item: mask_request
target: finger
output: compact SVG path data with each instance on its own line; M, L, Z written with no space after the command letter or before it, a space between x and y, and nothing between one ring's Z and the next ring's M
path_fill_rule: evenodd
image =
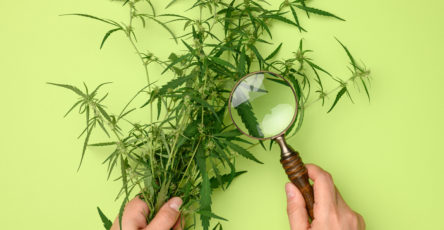
M173 197L167 202L162 206L157 214L145 229L146 230L170 230L175 224L180 214L179 209L182 204L182 202L181 198L177 197Z
M185 218L181 215L180 215L173 228L173 230L183 230L185 227Z
M135 230L144 228L147 226L146 219L146 218L149 213L149 211L148 207L144 201L142 200L137 196L137 197L132 200L126 204L122 217L122 229L127 230ZM119 217L117 217L111 229L112 230L120 230L119 219Z
M358 224L359 228L357 229L361 230L365 230L366 227L364 218L358 213L357 212L358 218Z
M335 185L336 200L337 204L337 205L340 210L351 210L347 204L344 200L338 189L337 189Z
M308 216L304 199L302 195L295 185L289 182L285 186L287 197L287 212L290 224L291 230L305 230L309 228Z
M319 167L315 165L311 164L306 164L307 171L310 178L313 182L313 186L315 202L315 206L318 207L329 208L337 206L336 192L333 180L330 174ZM325 212L327 210L320 210L321 212Z

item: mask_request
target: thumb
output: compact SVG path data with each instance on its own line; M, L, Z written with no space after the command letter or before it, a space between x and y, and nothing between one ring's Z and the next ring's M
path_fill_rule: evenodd
M177 197L173 197L161 207L158 213L144 230L170 230L175 225L178 218L180 214L179 209L182 204L182 202L181 198Z
M286 192L287 196L287 211L291 230L307 230L309 226L308 217L307 210L306 212L305 202L300 192L293 183L288 182L285 187Z
M126 229L130 230L135 229L139 229L143 228L147 225L146 221L146 217L149 213L149 209L146 203L138 197L136 197L128 203L125 207L122 218L122 229ZM120 230L119 217L120 216L117 216L111 228L111 230Z

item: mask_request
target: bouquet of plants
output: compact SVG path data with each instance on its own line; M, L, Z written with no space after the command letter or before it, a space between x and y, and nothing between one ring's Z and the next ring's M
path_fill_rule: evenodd
M107 83L100 84L91 91L85 83L82 89L72 85L49 83L73 91L79 98L65 115L76 109L85 117L85 126L80 135L84 140L80 165L89 146L112 146L113 150L104 161L110 177L114 170L119 170L119 176L122 186L116 199L122 202L119 214L121 219L124 206L135 193L140 193L150 210L148 221L154 217L161 206L172 196L180 196L183 200L181 215L199 217L203 229L222 229L223 213L213 213L211 195L213 189L227 189L234 178L245 172L236 170L235 158L239 156L261 163L248 149L258 144L267 149L265 142L253 143L242 138L240 132L235 129L227 114L228 99L231 88L235 82L250 71L265 70L276 72L289 80L297 93L299 110L296 124L286 133L290 135L298 131L302 124L304 111L309 104L319 101L328 106L329 113L345 95L351 99L350 86L362 87L368 95L369 71L353 57L349 50L338 40L338 45L342 46L349 60L350 77L342 79L324 69L310 57L312 50L305 47L302 39L294 44L273 43L273 24L285 24L301 33L307 32L298 17L327 17L337 20L344 20L329 12L312 7L304 0L286 0L274 7L264 0L259 1L245 0L241 1L201 0L189 1L188 9L179 11L175 14L158 12L158 5L174 8L175 0L166 4L149 0L126 0L120 2L128 13L128 21L124 23L87 14L76 13L71 15L85 17L102 23L110 29L103 38L99 48L103 48L109 37L119 33L124 35L140 60L140 67L145 70L146 85L140 85L140 90L129 96L128 103L119 111L109 111L106 106L106 95L101 92ZM184 48L185 52L170 52L167 59L161 60L160 55L140 49L144 42L152 42L149 37L141 38L136 35L146 27L147 23L157 23L169 33L171 40ZM151 73L154 65L159 65L171 80L162 85L156 84ZM102 130L110 139L104 142L91 141L92 132ZM131 113L148 113L146 122L133 122L128 118ZM295 50L291 57L279 57L279 51L284 48ZM111 222L99 209L99 213L106 229L111 228ZM324 88L324 81L336 82L336 87L328 90ZM145 103L135 104L136 99L143 99ZM179 24L182 29L172 31ZM247 115L244 122L250 122ZM210 219L216 219L210 226ZM189 227L199 224L193 222Z

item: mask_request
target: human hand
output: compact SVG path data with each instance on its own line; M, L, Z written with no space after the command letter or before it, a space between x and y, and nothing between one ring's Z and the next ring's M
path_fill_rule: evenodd
M157 214L148 225L146 219L149 213L149 209L146 203L137 196L137 197L130 201L125 207L122 218L122 230L169 230L173 227L173 230L180 230L184 229L185 224L183 218L180 218L180 214L179 209L182 204L182 200L178 197L174 197L172 198L162 206ZM119 219L117 216L110 230L120 230Z
M333 182L332 176L327 172L315 165L311 164L306 164L309 177L313 182L314 198L314 204L313 211L314 219L310 225L309 218L305 206L305 202L299 190L291 183L286 183L287 203L287 209L291 230L365 230L365 223L363 217L359 214L355 212L346 204Z

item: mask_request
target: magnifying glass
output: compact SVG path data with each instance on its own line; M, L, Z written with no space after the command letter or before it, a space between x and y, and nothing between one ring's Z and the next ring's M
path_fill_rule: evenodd
M279 144L281 151L281 159L280 161L290 180L301 192L305 200L307 210L311 219L313 219L313 209L314 199L313 190L308 180L308 175L307 170L300 157L298 152L292 149L285 141L285 133L292 125L296 118L298 110L298 100L294 89L288 81L278 74L266 71L260 71L248 74L240 79L233 88L229 100L229 112L234 125L244 134L252 138L260 140L274 140Z

